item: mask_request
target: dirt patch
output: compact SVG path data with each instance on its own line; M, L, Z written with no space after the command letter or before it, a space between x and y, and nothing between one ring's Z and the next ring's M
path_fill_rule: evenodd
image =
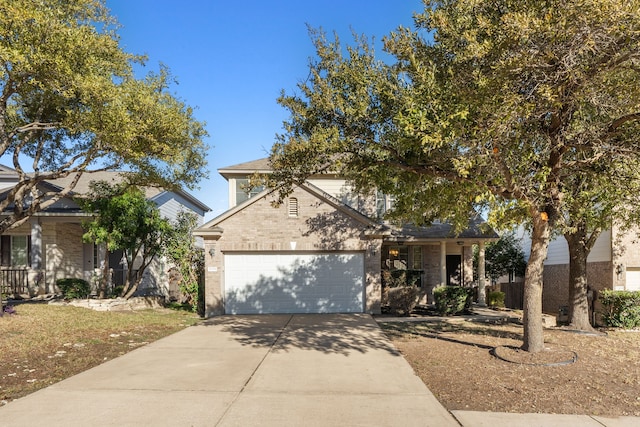
M381 323L382 327L422 380L448 410L469 410L507 412L575 414L611 416L640 416L640 332L608 331L604 334L580 334L561 328L545 329L545 344L548 350L535 355L519 350L523 337L523 326L511 324L502 325L482 324L461 320L434 322Z

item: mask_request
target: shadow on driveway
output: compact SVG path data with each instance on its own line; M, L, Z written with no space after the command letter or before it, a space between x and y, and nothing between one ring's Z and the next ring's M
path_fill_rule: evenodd
M243 315L223 316L205 321L204 324L221 326L221 330L230 334L237 341L244 345L257 347L272 346L274 351L289 351L293 349L299 349L346 355L355 352L363 354L375 350L383 350L395 356L400 356L400 354L370 316L365 314L334 314L330 315L320 314L297 314L295 315Z

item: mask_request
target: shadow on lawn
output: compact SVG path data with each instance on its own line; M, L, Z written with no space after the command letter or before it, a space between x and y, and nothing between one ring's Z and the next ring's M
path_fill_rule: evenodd
M410 336L421 337L446 341L459 344L492 350L494 346L462 340L451 336L457 334L465 334L481 336L491 336L491 337L521 341L523 340L523 334L515 332L503 330L487 325L470 326L462 323L450 323L446 322L438 323L423 323L419 322L405 323L400 322L398 323L386 323L382 325L382 329L391 337L398 338L405 336Z

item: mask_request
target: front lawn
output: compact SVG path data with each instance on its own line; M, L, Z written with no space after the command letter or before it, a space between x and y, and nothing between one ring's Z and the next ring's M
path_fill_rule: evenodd
M492 355L491 349L499 345L502 350L522 346L523 326L513 324L503 325L480 324L461 320L436 323L407 322L393 323L380 323L383 329L426 385L448 410L469 410L503 412L576 414L614 416L627 415L640 416L640 332L608 331L606 335L588 335L557 328L545 329L545 345L556 352L549 352L548 356L561 355L548 366L536 366L529 364L507 362ZM556 363L570 358L574 351L578 357L575 363ZM533 358L544 361L546 357ZM524 359L517 362L528 362Z
M83 308L42 304L22 304L15 307L17 314L0 317L0 401L8 401L18 398L119 356L138 347L178 331L197 322L199 318L190 312L160 309L120 312L99 312Z

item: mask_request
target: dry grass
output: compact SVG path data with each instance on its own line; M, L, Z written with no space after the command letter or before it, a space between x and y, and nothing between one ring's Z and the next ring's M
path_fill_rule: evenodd
M616 416L627 415L640 416L640 332L611 331L599 336L581 334L557 328L545 329L545 343L559 358L551 352L536 358L543 361L560 361L575 352L579 357L575 363L552 366L537 366L504 361L492 355L492 348L499 346L521 346L523 329L518 325L493 325L459 321L428 323L385 323L382 327L422 380L447 409L526 413L530 412Z
M41 304L23 304L16 307L17 315L0 317L0 351L2 363L0 363L0 401L10 401L40 389L153 341L175 332L199 321L195 314L164 309L121 312L98 312L82 308Z

